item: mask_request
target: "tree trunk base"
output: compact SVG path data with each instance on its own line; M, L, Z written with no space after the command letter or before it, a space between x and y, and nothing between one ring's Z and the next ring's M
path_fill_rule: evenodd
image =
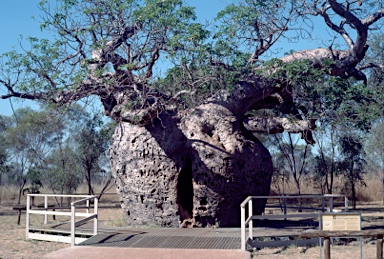
M231 114L221 106L209 104L180 115L163 115L150 126L146 127L135 126L127 123L120 123L116 129L114 136L114 142L110 150L111 165L122 207L129 223L135 225L153 225L167 227L240 227L240 204L248 195L269 195L272 172L272 164L270 154L265 148L253 135L246 132ZM264 212L265 200L255 201L254 210L255 215Z

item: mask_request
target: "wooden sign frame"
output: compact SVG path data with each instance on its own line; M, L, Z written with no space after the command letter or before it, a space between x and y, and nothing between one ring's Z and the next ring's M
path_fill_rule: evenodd
M361 212L338 212L336 213L321 213L320 216L320 229L324 231L360 231L362 228L362 223Z

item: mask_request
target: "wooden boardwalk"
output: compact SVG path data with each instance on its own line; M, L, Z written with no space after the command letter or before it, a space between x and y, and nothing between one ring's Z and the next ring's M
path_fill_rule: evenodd
M240 249L241 228L196 228L190 229L168 228L147 228L105 227L104 221L99 221L99 234L90 238L78 246L87 247L118 247L157 248L186 249L189 247L195 249ZM284 246L292 244L299 246L309 244L304 240L299 238L300 234L307 229L318 229L318 221L309 219L303 219L301 220L255 220L255 226L253 231L254 241L250 242L248 248L256 247L257 248L279 246ZM368 212L364 211L363 220L362 224L364 229L372 229L383 228L383 210L366 213ZM59 230L69 232L70 227L68 223L58 223L56 220L50 227L52 232ZM77 233L84 234L88 233L90 237L92 233L92 221L78 228ZM319 241L311 240L312 244Z
M241 249L241 233L240 228L136 228L105 227L102 220L99 223L98 235L92 236L93 226L93 222L89 222L80 226L76 230L76 236L90 237L85 241L78 246L122 247L143 248L161 248L184 249ZM266 241L270 242L282 240L296 240L300 235L303 230L312 229L316 229L319 223L310 221L269 220L267 221L260 221L260 227L254 228L253 233L256 242ZM56 222L49 225L33 227L29 230L39 233L60 234L70 235L70 226L69 222Z
M117 247L146 248L192 249L241 249L241 233L240 228L143 228L132 228L108 227L102 226L104 222L99 222L100 227L96 236L92 236L93 222L89 222L77 228L77 235L89 236L89 238L77 246ZM286 242L301 245L296 241L299 237L301 232L308 229L317 229L318 222L309 221L269 220L258 222L262 226L253 228L253 234L258 247L270 246L277 241L284 241L275 243L280 246ZM68 222L52 224L49 227L45 226L31 228L31 230L42 232L51 232L52 234L60 232L70 234L70 226Z

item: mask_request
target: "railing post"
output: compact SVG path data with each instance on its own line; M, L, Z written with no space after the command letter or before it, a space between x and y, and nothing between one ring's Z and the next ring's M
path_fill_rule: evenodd
M75 246L75 206L72 202L71 204L71 245L72 247Z
M288 214L287 213L287 208L286 199L284 196L283 201L283 205L284 215ZM285 220L288 218L284 217L284 221ZM285 197L285 194L284 195Z
M89 213L90 209L90 200L87 200L86 203L86 213Z
M241 210L241 248L242 250L246 250L245 239L245 206L244 208L241 204L240 206Z
M94 212L95 216L94 221L94 235L97 235L98 229L98 199L96 196L94 199Z
M344 197L345 201L345 211L348 211L348 197L346 196Z
M376 238L377 236L376 245L376 258L378 258L382 259L383 257L383 235L377 235Z
M322 212L325 212L325 203L324 194L321 198L322 202Z
M47 212L48 208L48 197L46 194L44 197L44 204L45 212ZM45 225L48 224L48 214L45 214L44 217L44 223Z
M28 194L27 197L26 212L26 238L30 237L29 236L29 232L30 220L29 212L30 208L30 194Z
M248 218L253 216L253 203L252 198L251 198L248 203ZM249 232L249 237L252 241L253 239L253 221L252 218L249 222L249 228L248 226Z
M330 239L329 237L325 237L324 240L324 251L325 259L329 259L331 258L330 243Z
M329 204L330 212L333 212L333 196L331 196L329 202Z

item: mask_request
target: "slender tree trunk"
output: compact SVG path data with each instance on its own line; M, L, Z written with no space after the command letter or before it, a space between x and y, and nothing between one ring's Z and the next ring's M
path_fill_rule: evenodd
M384 169L382 172L382 205L384 205Z
M330 182L328 192L330 194L334 193L333 192L334 177L335 171L335 160L334 162L335 156L335 147L333 143L335 143L334 138L334 130L332 127L331 131L332 151L331 161L330 178Z
M21 201L21 198L25 184L26 184L26 180L24 178L22 179L21 180L21 184L20 182L19 189L18 200L17 204L20 205Z
M355 183L353 178L351 181L352 200L353 202L353 209L356 209L356 198L357 200L356 194Z
M87 175L86 177L88 189L88 195L93 195L94 193L92 186L92 177L91 179L92 175L91 177L92 172L92 168L89 166L87 166Z
M98 197L98 200L100 200L104 193L110 188L107 188L111 185L113 177L112 179L112 175L110 175L110 176L104 185Z

